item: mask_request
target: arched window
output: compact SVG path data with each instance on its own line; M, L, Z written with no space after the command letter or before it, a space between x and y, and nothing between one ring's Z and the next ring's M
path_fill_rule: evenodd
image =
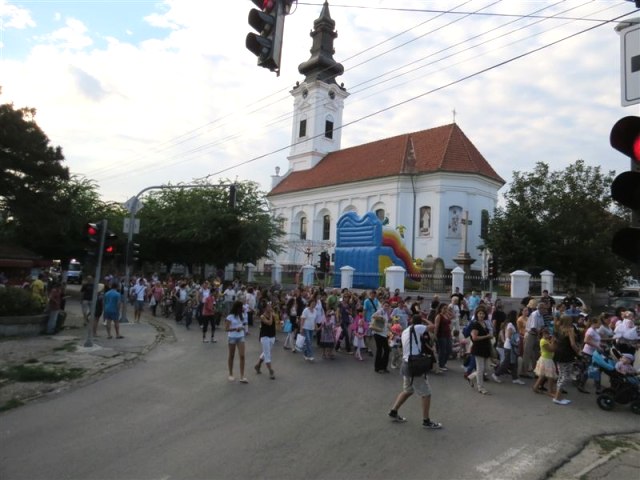
M306 217L302 217L301 219L300 217L300 228L299 232L300 240L306 240L307 238L307 219Z
M323 216L323 220L322 239L325 240L329 240L330 238L330 215L325 215Z
M431 236L431 207L427 206L420 207L419 218L419 236Z
M448 237L461 238L462 228L462 208L459 206L450 206L449 209L448 235Z
M307 120L308 119L304 118L300 120L299 127L299 138L304 137L306 136Z
M333 136L334 124L333 118L331 115L327 115L326 119L325 120L325 137L332 140Z

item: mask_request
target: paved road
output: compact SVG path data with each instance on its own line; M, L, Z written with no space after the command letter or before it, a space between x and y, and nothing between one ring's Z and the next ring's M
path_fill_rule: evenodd
M402 412L410 421L401 425L389 423L386 413L402 383L398 374L375 375L371 361L358 362L349 356L310 364L277 346L274 361L276 381L251 370L259 351L256 328L247 341L249 385L227 382L226 343L202 344L198 330L187 331L168 320L175 333L175 341L164 342L133 367L76 390L11 411L0 417L0 479L121 479L286 478L515 479L540 479L580 450L592 435L638 430L638 418L626 408L604 413L595 404L595 396L570 392L575 402L569 407L554 406L548 398L532 394L529 388L508 384L488 384L493 396L482 396L473 392L462 378L460 366L454 363L451 372L430 378L434 392L432 416L445 424L442 431L425 431L420 427L419 401L411 397Z

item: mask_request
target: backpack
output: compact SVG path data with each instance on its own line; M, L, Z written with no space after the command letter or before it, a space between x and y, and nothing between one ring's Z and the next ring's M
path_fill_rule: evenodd
M470 338L471 335L472 325L474 322L469 321L465 326L462 331L463 336L466 338Z

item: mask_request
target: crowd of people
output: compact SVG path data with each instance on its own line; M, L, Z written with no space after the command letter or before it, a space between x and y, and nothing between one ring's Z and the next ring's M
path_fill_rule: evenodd
M421 297L402 296L398 290L391 292L384 288L358 293L348 290L301 287L288 291L248 286L238 282L206 281L199 284L191 279L161 281L138 278L122 294L134 305L136 322L145 305L149 305L153 315L159 315L158 307L174 316L176 322L190 328L197 323L202 330L202 342L216 342L215 331L223 328L228 337L228 381L234 381L235 356L239 356L239 383L249 383L245 370L245 338L252 333L252 325L259 322L259 339L263 349L253 368L258 375L266 365L270 378L275 379L272 355L278 329L284 334L283 348L311 363L316 361L316 352L325 360L332 361L339 351L362 362L366 356L373 357L373 372L383 375L400 368L405 382L389 414L394 421L403 421L397 410L414 391L421 397L425 428L438 428L439 423L428 418L431 391L426 375L418 381L407 374L406 367L411 340L408 333L412 325L419 327L421 341L412 349L433 352L435 359L433 374L445 375L450 361L457 358L464 363L464 379L480 394L490 395L485 382L502 383L507 374L514 385L526 385L525 379L531 379L532 392L549 395L557 405L570 405L566 388L572 381L579 392L588 393L587 384L592 379L597 393L602 387L598 376L590 375L589 365L594 351L601 351L613 343L625 355L624 362L633 364L638 344L638 335L635 322L639 312L619 310L613 315L590 316L573 292L557 304L546 290L541 297L528 296L522 300L519 310L504 311L501 299L493 299L489 293L482 298L475 290L465 295L456 288L450 297L442 300L436 294L430 302Z

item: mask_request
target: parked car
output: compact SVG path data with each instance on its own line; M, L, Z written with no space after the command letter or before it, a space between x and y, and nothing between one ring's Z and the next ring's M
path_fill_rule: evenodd
M552 297L555 302L555 305L558 306L558 305L562 304L563 300L564 300L565 296L561 295L550 295L551 299ZM579 297L575 296L577 300L582 303L581 311L590 312L590 307L586 304L584 300ZM536 301L540 301L541 297L542 296L538 296L534 297Z
M615 297L640 297L640 288L636 287L624 287L623 289L617 292L612 296Z
M618 297L611 300L610 305L606 305L606 312L611 314L615 313L616 309L622 307L628 310L640 311L639 307L640 303L640 297Z

